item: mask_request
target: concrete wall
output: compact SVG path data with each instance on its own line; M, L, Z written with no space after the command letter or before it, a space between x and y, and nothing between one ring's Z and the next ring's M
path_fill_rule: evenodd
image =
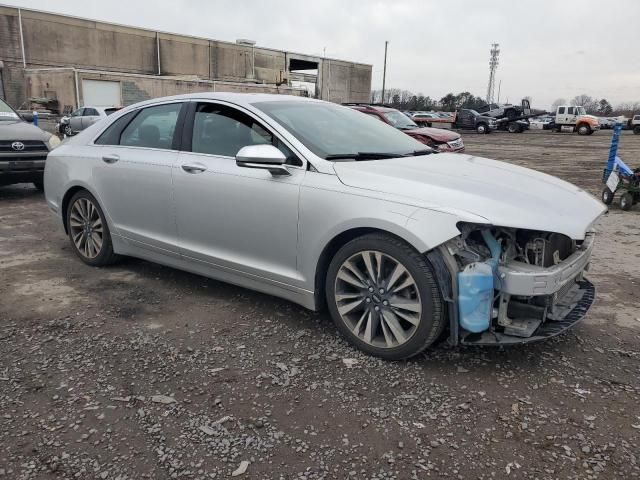
M336 101L368 101L371 81L371 66L355 63L296 54L265 48L172 34L23 9L21 11L26 68L65 67L137 74L195 77L201 79L274 84L289 80L288 57L296 56L318 64L318 90L320 98ZM8 100L15 105L22 103L27 97L19 32L18 8L0 7L0 60L4 61L3 79Z
M78 94L80 105L84 104L82 88L84 79L114 81L119 82L122 102L122 106L126 106L142 101L154 98L187 93L203 92L276 93L294 95L302 95L302 91L293 89L285 85L278 87L270 85L240 84L236 82L213 81L207 80L187 80L179 78L156 76L124 74L116 72L76 71L70 67L59 69L27 69L25 73L26 93L28 97L44 97L46 92L54 92L62 111L67 106L75 108L77 104L75 87L77 74Z

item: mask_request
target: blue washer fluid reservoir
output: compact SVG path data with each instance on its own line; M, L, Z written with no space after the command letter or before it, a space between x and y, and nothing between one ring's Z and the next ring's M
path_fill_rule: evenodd
M494 278L492 266L489 263L477 262L467 265L463 271L457 273L458 287L459 325L466 330L471 332L476 333L488 330L490 323L493 304L494 288Z

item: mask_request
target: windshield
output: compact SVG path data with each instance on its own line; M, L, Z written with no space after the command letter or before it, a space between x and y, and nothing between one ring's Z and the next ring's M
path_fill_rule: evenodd
M19 118L18 116L12 108L2 100L0 98L0 121L5 120L11 120L13 121Z
M325 102L299 101L254 102L254 106L272 118L287 130L317 156L322 158L363 154L359 157L365 157L364 152L374 153L378 155L401 156L425 150L425 145L396 129L370 116L349 108ZM400 112L395 112L407 121L413 123Z
M401 129L407 129L418 128L417 124L405 115L398 111L391 111L387 112L382 112L383 116L387 119L387 121L396 128Z

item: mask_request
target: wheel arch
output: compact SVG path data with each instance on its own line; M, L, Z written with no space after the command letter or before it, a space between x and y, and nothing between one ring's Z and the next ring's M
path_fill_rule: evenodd
M91 194L96 200L102 209L108 222L110 223L110 219L108 214L105 209L99 197L91 188L84 184L73 184L68 186L64 194L60 203L60 216L61 216L64 228L66 234L68 234L67 215L66 213L71 199L76 193L80 191L85 190Z

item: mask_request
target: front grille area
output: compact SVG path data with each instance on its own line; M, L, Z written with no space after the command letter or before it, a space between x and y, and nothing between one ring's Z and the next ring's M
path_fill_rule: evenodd
M448 142L448 145L452 148L459 148L463 146L463 142L462 139L458 139L450 142Z
M0 153L41 152L48 152L48 149L43 141L29 140L0 140ZM21 150L15 150L12 146L16 142L21 142L25 147Z

